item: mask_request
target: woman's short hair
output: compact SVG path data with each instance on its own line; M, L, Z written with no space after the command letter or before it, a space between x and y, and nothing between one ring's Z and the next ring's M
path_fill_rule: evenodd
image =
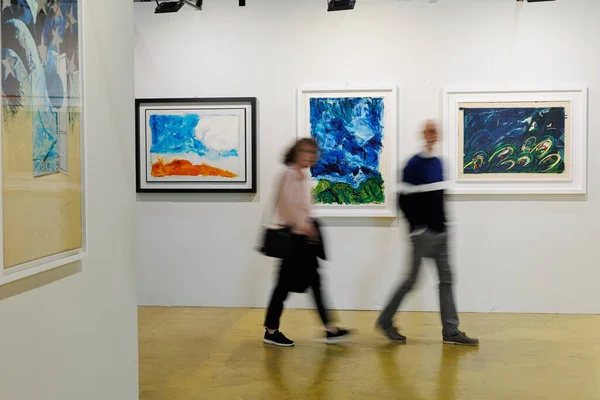
M301 138L295 142L295 144L290 147L287 151L284 156L284 165L290 165L294 163L297 157L299 149L303 146L310 146L318 150L318 145L313 138Z

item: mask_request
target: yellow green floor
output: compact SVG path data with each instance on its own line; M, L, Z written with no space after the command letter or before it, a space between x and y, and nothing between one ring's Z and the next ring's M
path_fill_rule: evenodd
M315 312L310 310L285 310L281 330L297 344L292 348L278 348L262 344L264 310L143 307L139 308L140 400L234 399L405 399L467 400L472 399L527 399L600 400L600 316L499 314L461 314L461 328L482 341L479 349L441 344L439 316L435 313L398 313L398 321L408 339L407 345L390 344L372 327L377 313L349 311L337 313L343 326L358 329L352 344L332 346L317 342L321 335Z

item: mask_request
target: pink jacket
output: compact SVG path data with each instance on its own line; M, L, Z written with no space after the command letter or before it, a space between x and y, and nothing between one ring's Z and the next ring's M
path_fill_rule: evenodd
M286 225L291 225L294 232L298 232L300 227L305 224L309 224L311 220L311 211L310 190L308 177L301 171L292 167L288 167L282 175L277 204L277 212L279 223Z

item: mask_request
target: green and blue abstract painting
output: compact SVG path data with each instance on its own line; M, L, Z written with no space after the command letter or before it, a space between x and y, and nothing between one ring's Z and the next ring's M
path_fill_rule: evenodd
M311 175L315 184L314 195L316 204L358 205L381 204L385 203L384 183L381 161L384 144L384 97L348 97L344 98L310 98L310 134L319 144L320 154L318 162L311 170Z

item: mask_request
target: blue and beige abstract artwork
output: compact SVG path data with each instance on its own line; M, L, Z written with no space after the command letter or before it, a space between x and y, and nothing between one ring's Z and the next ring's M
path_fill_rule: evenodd
M565 138L566 114L565 107L538 107L534 102L531 106L516 107L472 108L464 107L460 109L463 113L464 131L462 135L464 150L462 165L463 175L492 174L561 174L565 172Z
M208 180L212 181L245 180L243 138L240 131L241 125L240 116L235 114L220 113L216 114L209 111L174 111L164 112L152 110L147 110L147 139L149 143L149 154L147 158L150 164L149 172L152 178L157 179L184 177L198 181Z
M80 38L79 7L82 0L0 0L1 19L2 139L2 169L4 249L4 267L9 268L32 262L45 263L44 258L82 249L84 241L84 212L82 198L84 188L82 167L81 98Z
M346 97L344 98L310 98L310 134L319 144L320 152L319 161L311 170L311 175L314 182L314 201L319 204L359 205L378 204L385 203L384 182L382 174L382 157L384 134L384 97Z
M79 106L78 89L79 51L78 28L78 0L2 0L2 64L3 116L16 123L10 126L11 130L19 129L18 123L25 114L31 119L33 176L37 176L60 172L67 172L66 151L66 139L61 143L61 132L66 138L68 121L73 127L74 119L79 115L68 115L68 107ZM6 134L15 134L10 131Z

